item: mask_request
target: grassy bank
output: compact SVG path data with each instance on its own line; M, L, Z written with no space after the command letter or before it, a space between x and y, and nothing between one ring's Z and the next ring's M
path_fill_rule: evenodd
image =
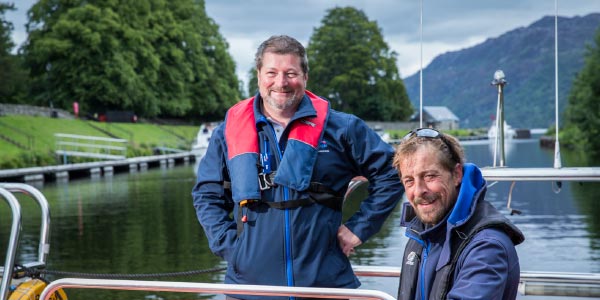
M128 157L151 155L156 147L163 147L179 149L189 151L198 130L198 126L183 126L163 125L144 123L108 123L75 119L63 119L14 115L0 117L0 169L21 168L26 167L52 165L59 163L58 159L55 155L56 143L54 134L61 133L99 137L116 138L128 140L127 153ZM82 158L74 161L84 161Z
M145 123L111 123L74 119L65 119L16 115L0 116L0 169L8 169L61 164L60 157L55 156L56 144L55 133L124 139L128 141L127 157L153 155L156 148L161 147L178 149L189 151L198 130L198 126L186 126L164 125ZM479 134L473 130L463 129L459 130L447 131L447 133L457 136L466 136ZM388 132L393 139L399 139L409 131L393 130ZM69 158L69 162L77 162L90 161L90 159L76 158Z

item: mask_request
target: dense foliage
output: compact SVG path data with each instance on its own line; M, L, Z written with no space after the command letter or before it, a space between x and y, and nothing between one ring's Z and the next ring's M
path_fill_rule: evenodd
M257 68L253 67L248 71L248 76L249 80L248 85L248 97L252 97L253 96L258 92L258 82L256 69Z
M579 148L589 153L594 157L600 157L600 139L597 138L600 133L600 29L597 29L595 37L595 46L589 46L586 53L584 67L578 74L574 82L569 97L569 101L565 113L565 124L560 136L564 142L576 148Z
M13 24L5 20L4 16L5 12L15 9L13 4L9 4L0 2L0 103L22 103L25 95L26 89L27 75L22 66L22 60L20 55L12 54L11 52L15 46L10 37L11 32L13 29Z
M321 22L321 26L315 29L310 39L307 49L310 69L308 84L308 89L329 99L335 109L356 115L366 120L397 121L406 120L412 114L413 109L398 71L396 63L396 53L390 50L381 33L380 29L375 21L370 21L363 11L350 7L337 7L327 11L326 15Z
M228 107L239 99L238 81L235 75L235 64L227 51L228 45L218 31L218 26L206 14L203 0L129 0L125 1L105 0L40 0L29 10L28 39L24 52L27 64L31 71L31 92L36 104L53 106L69 109L74 101L78 101L82 112L91 114L112 110L130 110L143 117L196 117L221 118Z

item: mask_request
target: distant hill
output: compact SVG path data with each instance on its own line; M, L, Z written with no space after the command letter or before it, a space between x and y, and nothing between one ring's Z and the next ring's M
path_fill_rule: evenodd
M450 52L437 56L423 71L423 105L448 106L461 120L461 127L466 128L488 127L491 123L491 119L495 115L498 95L497 90L491 83L495 71L499 69L504 71L508 84L504 87L505 119L509 125L519 128L545 128L554 124L555 87L554 62L554 17L546 16L527 27L521 27L506 33L496 38L491 38L480 44L460 51ZM577 73L583 67L585 50L593 44L593 39L600 23L600 12L581 17L558 17L558 30L559 110L564 110L572 83ZM404 79L410 101L419 108L419 72Z

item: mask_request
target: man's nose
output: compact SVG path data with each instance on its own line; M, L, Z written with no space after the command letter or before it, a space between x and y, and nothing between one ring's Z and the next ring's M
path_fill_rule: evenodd
M421 196L427 192L427 186L425 181L421 179L415 179L414 182L414 191L415 195L420 197Z
M287 86L288 82L288 79L285 73L280 73L276 76L275 81L275 83L279 86Z

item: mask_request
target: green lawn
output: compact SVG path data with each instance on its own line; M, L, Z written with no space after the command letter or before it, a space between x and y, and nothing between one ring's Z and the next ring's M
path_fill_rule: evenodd
M54 153L56 143L54 134L61 133L100 137L114 137L128 140L128 156L147 155L152 154L153 147L162 147L175 148L183 150L190 150L191 144L197 133L199 126L180 126L160 125L144 123L108 123L74 119L60 119L45 117L37 117L16 115L0 116L0 135L11 139L23 147L18 147L4 139L0 139L0 169L6 168L23 167L55 164Z

